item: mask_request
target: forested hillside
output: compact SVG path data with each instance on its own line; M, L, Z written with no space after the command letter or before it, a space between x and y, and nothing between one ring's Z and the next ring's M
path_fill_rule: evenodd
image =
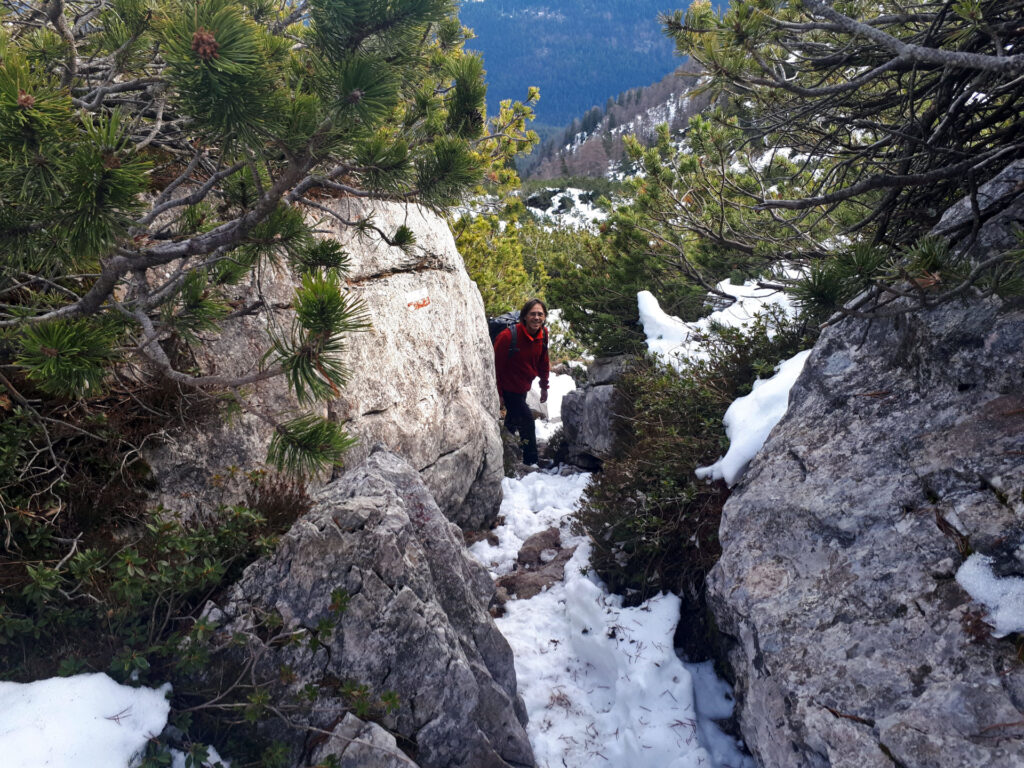
M608 99L603 108L595 106L547 139L528 156L516 161L523 177L542 179L573 177L602 177L620 170L627 155L623 137L634 136L646 144L654 144L659 124L666 124L672 134L685 128L690 118L706 108L711 100L709 93L692 93L699 83L701 68L694 62L689 61L652 85L630 89Z
M488 114L494 114L501 99L519 98L526 84L540 87L541 101L537 108L537 123L544 125L563 125L615 94L643 84L655 82L679 63L673 56L673 46L659 27L657 15L666 5L649 0L626 4L602 0L562 0L553 4L526 0L486 0L463 5L460 20L477 35L467 47L483 53L489 87L487 95Z

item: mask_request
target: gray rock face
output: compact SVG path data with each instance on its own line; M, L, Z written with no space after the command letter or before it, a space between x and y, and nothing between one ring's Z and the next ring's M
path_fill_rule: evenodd
M594 386L589 384L587 386L568 393L562 399L561 409L563 432L568 448L567 461L586 470L598 470L604 460L611 458L614 447L614 434L613 430L615 387L611 383Z
M586 386L568 393L563 398L561 408L563 432L567 445L567 461L586 470L598 470L604 461L612 457L614 446L614 419L615 383L628 368L629 360L624 356L597 358L588 368Z
M377 240L361 240L346 228L338 228L335 235L351 255L350 285L367 306L373 330L352 336L346 356L353 382L332 405L331 414L362 440L350 453L351 464L360 461L378 441L404 457L420 472L438 504L453 521L466 528L483 528L493 523L501 499L502 453L497 421L498 405L493 360L483 303L475 284L469 279L446 222L416 206L352 200L341 213L350 221L373 215L376 225L389 232L403 223L415 232L419 254L414 258Z
M842 322L824 332L790 395L790 407L724 509L721 533L724 554L709 577L709 599L720 629L737 642L729 654L736 673L742 731L748 746L765 768L885 767L927 768L1024 767L1024 672L1011 641L972 640L963 616L975 607L953 578L967 548L1002 556L1003 574L1024 574L1024 420L1024 312L991 300L973 300L895 319ZM1024 219L1024 203L1019 200L983 229L979 242L988 247L1009 242L1005 236Z
M628 367L630 358L620 355L611 357L596 358L587 368L587 382L589 386L595 386L614 383L621 377Z
M494 588L484 569L466 554L458 528L443 516L418 473L397 455L381 450L317 493L315 507L283 537L273 556L250 565L221 606L207 610L221 624L221 637L244 634L248 646L223 651L244 658L256 658L255 675L270 681L275 701L287 702L308 684L318 687L307 717L313 728L333 730L347 709L337 681L354 681L367 686L374 697L393 690L398 696L399 709L376 718L387 728L415 743L417 763L425 768L504 768L533 765L532 751L524 731L525 711L517 694L512 652L485 610ZM282 618L278 636L306 637L315 629L316 642L281 643L259 628L268 614ZM310 752L302 733L283 731L273 735L290 740L297 754Z
M394 736L377 724L364 722L349 712L333 731L330 736L314 753L310 763L318 766L333 756L338 762L338 768L419 768L416 764L398 748Z
M500 503L502 467L493 361L482 300L465 270L445 221L417 207L392 203L338 200L332 205L348 221L370 218L386 233L405 223L416 234L418 251L413 257L372 237L360 237L326 219L319 228L335 226L333 233L350 255L351 266L348 290L364 302L373 330L350 335L344 358L351 382L324 411L361 440L348 454L347 463L356 465L379 441L403 456L420 472L442 510L463 527L483 528L492 523ZM244 472L263 465L272 429L253 414L243 413L225 424L209 418L189 429L169 434L161 445L153 445L147 456L161 490L158 500L168 508L195 511L219 501L236 501L243 490ZM252 372L266 347L267 327L252 317L209 342L199 353L203 370L228 374ZM248 399L254 410L283 414L298 407L280 378L255 386ZM268 302L284 306L290 301L296 277L281 270L263 279L262 292ZM287 328L293 317L290 308L276 312L278 324ZM255 299L255 285L239 296L240 303Z

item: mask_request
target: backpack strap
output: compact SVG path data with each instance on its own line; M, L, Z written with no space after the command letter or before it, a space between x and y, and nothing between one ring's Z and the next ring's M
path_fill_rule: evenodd
M517 327L518 323L509 326L511 341L508 354L510 358L518 353L517 342ZM546 327L542 329L543 349L546 355L548 349L549 334Z

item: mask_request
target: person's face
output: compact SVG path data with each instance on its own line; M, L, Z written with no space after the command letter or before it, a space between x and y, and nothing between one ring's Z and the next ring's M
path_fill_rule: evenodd
M543 308L539 305L534 305L527 314L525 320L525 325L528 331L532 334L536 334L540 330L544 323L546 318L546 314Z

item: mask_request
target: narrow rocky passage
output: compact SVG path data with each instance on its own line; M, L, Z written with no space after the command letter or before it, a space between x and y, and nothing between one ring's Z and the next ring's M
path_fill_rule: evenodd
M514 576L530 570L522 561L532 562L534 571L561 560L574 548L564 567L564 576L528 599L522 596L536 590L534 582L507 601L497 624L513 648L519 688L529 713L528 733L540 768L605 766L612 768L659 766L666 768L753 768L753 762L712 721L730 717L733 703L728 686L715 678L709 664L686 665L676 656L672 639L680 615L678 597L663 594L637 607L623 607L621 598L610 594L589 567L590 545L586 537L574 535L570 529L571 514L587 484L590 475L534 472L521 479L505 479L500 523L490 541L478 541L470 550L510 591L517 588Z

